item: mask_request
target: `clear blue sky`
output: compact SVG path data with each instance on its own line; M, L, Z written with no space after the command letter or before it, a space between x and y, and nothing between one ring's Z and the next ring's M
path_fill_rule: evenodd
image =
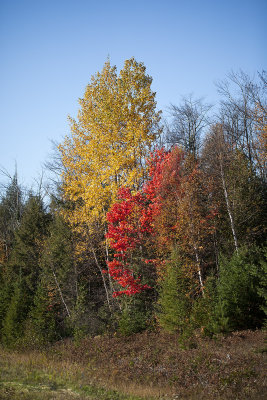
M267 41L266 28L267 0L198 0L52 0L0 0L0 85L0 131L1 137L0 164L13 174L16 160L20 179L28 186L38 174L51 149L50 139L60 141L69 131L67 115L75 117L78 109L77 99L82 96L92 74L101 70L108 54L112 64L121 69L124 60L133 56L146 65L147 71L153 78L153 88L157 93L158 106L165 111L170 102L178 105L181 95L192 93L197 97L205 96L208 102L214 102L217 98L214 82L224 78L228 71L242 69L251 75L266 68Z

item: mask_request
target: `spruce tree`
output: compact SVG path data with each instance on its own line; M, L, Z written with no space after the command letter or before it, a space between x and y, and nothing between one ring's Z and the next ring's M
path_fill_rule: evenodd
M46 344L48 342L52 342L59 337L56 330L56 318L59 311L59 307L53 302L54 295L53 288L50 288L45 275L40 278L38 285L33 301L33 305L29 314L29 322L28 326L26 330L26 338L27 342L35 346L40 345Z
M56 330L63 336L65 327L70 325L70 318L79 294L79 289L78 274L75 263L73 252L72 234L71 231L58 211L54 207L55 205L51 204L52 212L52 220L49 227L49 231L44 244L41 262L42 273L43 289L45 291L49 290L50 298L50 305L51 312L57 313L56 324Z
M24 324L31 302L30 297L24 282L17 280L14 285L14 290L10 299L5 317L3 322L2 335L2 341L5 345L9 346L13 346L17 340L22 338L24 331Z
M241 329L251 329L259 327L263 324L264 318L264 313L263 311L266 306L266 292L264 296L262 283L266 282L265 273L266 265L263 261L262 251L256 247L249 248L243 247L229 259L222 257L220 263L219 278L217 288L217 304L215 310L215 319L217 319L217 324L223 328L221 329L231 331ZM221 320L223 317L223 323Z
M171 332L178 331L182 333L186 330L189 322L191 303L190 299L188 295L190 290L190 279L185 274L182 268L181 260L177 250L173 250L172 257L167 266L166 272L160 289L158 302L159 306L159 313L158 318L160 326L165 330Z
M23 203L23 192L21 187L18 182L18 177L16 172L13 177L9 185L7 186L5 194L2 197L0 203L0 265L7 261L14 241L14 235L16 230L19 226L23 211L24 204Z
M23 192L21 187L18 182L17 172L15 173L10 183L7 187L5 193L2 195L0 203L0 338L3 324L13 291L12 286L14 282L12 271L8 267L8 263L14 242L15 233L19 226L22 216L24 206L23 201Z
M38 284L40 269L40 259L42 248L42 242L45 235L46 235L49 217L45 211L43 203L39 196L30 195L26 205L20 225L15 233L13 247L9 261L6 266L6 281L10 287L9 302L7 308L6 315L3 321L3 337L6 344L11 343L18 339L23 333L23 324L27 319L32 306L34 297Z

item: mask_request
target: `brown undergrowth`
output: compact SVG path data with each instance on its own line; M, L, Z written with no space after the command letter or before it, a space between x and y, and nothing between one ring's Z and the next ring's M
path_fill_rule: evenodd
M222 336L216 339L209 339L196 336L194 341L181 348L178 335L158 332L145 332L126 337L113 336L109 335L83 339L79 343L68 340L57 343L45 351L21 353L16 354L22 366L36 362L35 370L57 371L57 375L62 377L62 381L70 385L74 379L81 384L90 384L111 389L131 395L149 398L177 399L263 399L267 397L265 374L266 370L266 332L258 330L236 332L228 336ZM16 356L12 353L8 353L11 358Z

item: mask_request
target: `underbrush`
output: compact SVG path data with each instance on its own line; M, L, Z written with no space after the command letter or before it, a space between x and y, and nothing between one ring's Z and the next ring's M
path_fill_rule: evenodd
M145 332L126 337L114 335L98 336L77 341L65 340L43 350L14 351L1 349L0 354L1 377L0 398L7 399L75 399L123 400L152 399L263 399L267 396L265 375L266 347L264 330L236 332L226 336L219 336L215 339L204 338L197 334L186 346L181 347L178 335L158 332ZM19 389L20 384L21 397L15 397Z

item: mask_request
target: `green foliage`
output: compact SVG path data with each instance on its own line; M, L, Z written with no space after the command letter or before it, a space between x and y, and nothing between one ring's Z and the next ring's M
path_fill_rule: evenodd
M88 299L88 293L87 286L80 284L79 287L79 295L76 300L76 303L73 310L70 322L71 324L73 335L75 340L78 341L87 335L98 335L104 332L105 326L105 313L103 309L98 315L98 311L94 303Z
M215 304L215 298L214 294L216 289L216 280L214 276L209 276L206 280L204 288L204 295L200 295L193 300L190 316L190 324L192 330L199 329L205 334L209 334L209 330L210 316L212 315Z
M14 235L16 230L19 226L23 211L23 199L22 190L18 182L17 173L15 173L14 177L8 186L5 193L2 197L0 203L0 265L8 260L13 243L14 239Z
M210 313L206 314L205 324L203 324L204 331L202 332L206 335L211 337L222 332L227 333L230 331L229 318L226 311L226 302L218 297L216 287L210 299L210 306L214 306L209 308L209 312Z
M45 243L42 262L43 268L47 269L47 270L51 269L50 265L52 264L60 282L66 280L72 275L72 281L73 279L73 262L74 254L73 256L72 234L70 229L66 223L61 215L56 211L53 214L53 218L49 226L48 236Z
M30 340L33 341L37 344L43 344L54 341L58 337L56 333L56 316L58 309L57 305L51 304L52 302L51 296L43 277L39 282L39 284L34 297L32 311L31 309L29 324L30 328L28 334L31 334Z
M160 326L167 331L173 332L177 330L182 333L188 328L190 311L191 307L191 302L188 296L190 288L190 280L185 276L179 256L176 250L174 250L169 264L168 262L166 273L160 289L158 302L160 309L158 317Z
M245 247L234 253L231 259L221 258L220 265L220 274L217 287L217 303L215 309L214 319L216 330L226 331L230 331L238 329L243 329L260 327L263 322L263 313L262 308L264 305L263 299L260 295L262 288L263 266L261 250L255 247L249 249Z
M262 256L259 261L259 265L253 265L252 272L253 276L258 280L257 291L258 296L262 299L262 304L260 308L265 314L265 321L264 323L266 327L267 323L267 260L267 247L266 247L262 249Z
M239 245L245 245L256 241L261 242L264 235L266 224L266 199L263 198L266 196L266 188L261 183L259 178L252 169L248 160L244 153L240 151L235 151L233 154L233 158L228 168L226 176L233 215L236 227L236 232L238 239Z
M7 311L9 307L14 288L14 276L11 269L7 267L11 251L14 244L15 233L20 224L23 210L23 200L22 189L18 183L17 174L16 172L14 176L7 188L5 194L2 195L0 203L0 338L1 336L1 332Z
M10 285L5 272L5 268L4 266L0 266L0 338L2 337L1 336L3 324L10 301L12 289Z
M7 306L6 314L3 320L2 337L4 343L8 345L13 345L17 340L23 336L23 330L33 304L36 289L38 284L40 271L40 258L42 246L42 240L46 233L47 225L49 220L47 215L44 210L43 203L39 197L31 195L26 203L24 212L19 226L15 232L13 248L8 262L6 263L4 276L5 282L5 286L3 290L6 297L5 302Z
M121 334L125 336L140 332L144 330L148 327L148 323L150 316L150 312L146 309L144 299L141 293L140 295L132 296L123 298L122 303L122 311L119 315L118 320L118 329Z
M54 204L52 204L52 219L49 225L48 232L43 243L40 263L42 278L44 285L44 290L49 293L50 298L48 306L57 314L56 319L56 324L55 328L57 332L56 337L59 336L71 335L73 330L71 322L65 306L62 300L63 297L69 311L73 310L75 305L77 294L77 273L74 267L73 257L72 238L71 231L58 212L54 210Z
M22 336L24 327L23 323L27 317L27 313L29 305L29 299L27 295L27 292L22 284L16 283L13 294L10 301L5 318L3 322L2 335L2 340L5 345L10 346L15 345L16 341Z
M41 252L43 239L46 233L49 220L49 216L45 212L42 201L39 196L33 196L31 195L27 201L21 223L15 234L15 240L10 259L10 267L14 274L14 279L24 280L27 287L32 296L33 296L37 286L38 278L40 271L40 263L39 263Z

